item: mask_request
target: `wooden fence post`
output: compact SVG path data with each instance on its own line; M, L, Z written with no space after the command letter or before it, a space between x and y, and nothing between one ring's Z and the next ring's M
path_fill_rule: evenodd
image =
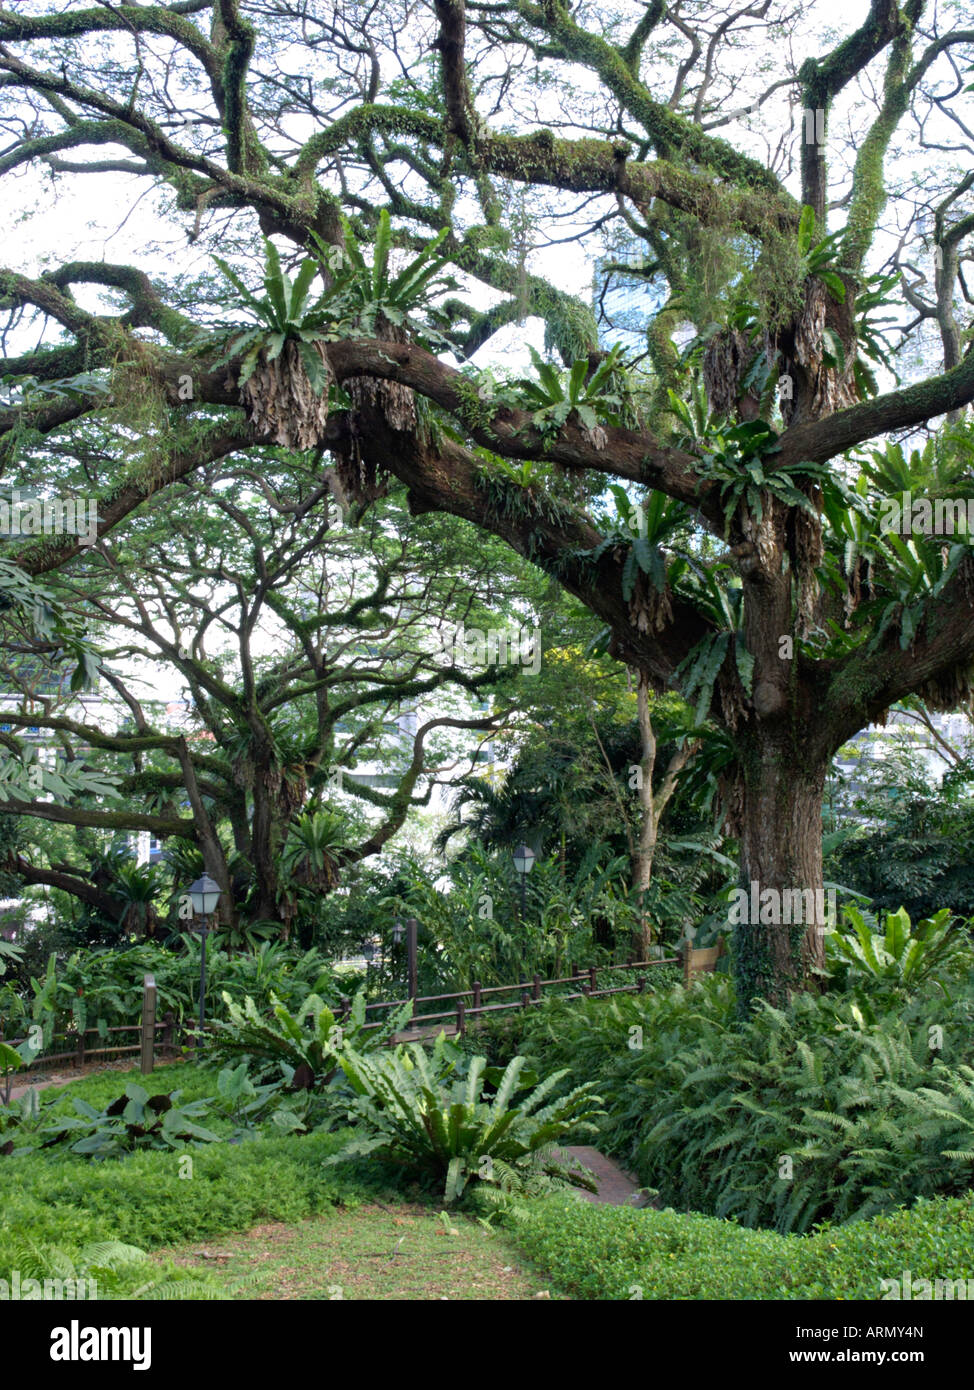
M541 983L541 979L538 974L534 974L532 978L533 993L533 997L536 1001L542 999Z
M473 1008L475 1012L481 1009L481 1001L482 983L478 980L473 982Z
M175 1029L175 1017L174 1013L170 1008L163 1017L162 1049L164 1053L171 1053L176 1051L176 1047L174 1035Z
M717 968L717 963L724 950L724 943L722 938L716 947L694 948L688 943L684 953L684 986L688 988L697 974L713 972Z
M144 976L141 1030L141 1074L148 1074L152 1072L154 1064L157 991L153 973Z
M597 968L593 965L588 968L590 990L597 990Z
M465 1032L465 1015L466 1007L464 999L460 999L457 1003L457 1030L458 1036L462 1036Z

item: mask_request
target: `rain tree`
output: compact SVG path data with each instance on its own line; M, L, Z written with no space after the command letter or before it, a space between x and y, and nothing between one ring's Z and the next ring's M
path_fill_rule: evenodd
M177 1L168 5L24 6L0 11L0 94L6 138L0 168L12 183L45 171L37 196L80 185L114 201L112 228L137 201L168 261L133 236L128 259L78 260L70 244L45 267L9 265L0 288L11 317L3 425L11 448L38 457L78 421L97 415L154 441L137 459L94 466L100 534L116 544L148 497L240 450L258 448L272 482L279 449L329 452L346 500L365 509L398 481L414 513L447 512L470 523L470 555L490 532L563 585L603 621L608 649L651 687L677 690L734 745L721 787L728 822L740 838L742 882L773 894L821 887L821 800L835 749L911 691L941 709L968 698L974 643L974 570L966 536L889 535L880 524L891 487L923 496L965 497L974 374L966 268L973 225L969 81L974 38L957 5L873 0L846 23L831 4L513 0ZM740 924L735 958L743 993L781 999L822 963L821 922ZM547 357L530 372L479 371L470 360L512 324L543 320ZM73 564L79 545L68 536L16 546L15 559L34 576ZM947 418L929 451L886 443ZM609 482L624 490L634 514L604 506Z

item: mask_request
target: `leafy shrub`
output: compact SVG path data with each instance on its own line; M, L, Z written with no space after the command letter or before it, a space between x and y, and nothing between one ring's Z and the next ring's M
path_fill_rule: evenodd
M903 908L887 914L882 929L877 931L856 905L846 905L843 910L852 932L833 931L826 935L827 964L846 986L867 983L891 984L911 988L933 976L943 980L967 971L974 965L974 951L966 924L960 924L947 908L914 924Z
M249 1075L247 1059L234 1068L224 1067L217 1078L217 1097L207 1097L204 1103L208 1116L215 1114L233 1123L233 1138L254 1138L262 1126L272 1125L271 1133L307 1133L312 1106L309 1092L302 1089L291 1095L285 1092L293 1084L293 1072L284 1066L284 1080L258 1086Z
M293 1084L308 1089L323 1086L337 1073L341 1050L352 1042L365 1051L384 1045L412 1017L411 1001L390 1012L378 1027L366 1028L365 996L360 992L353 1001L347 1016L337 1016L318 995L310 995L294 1015L282 1003L271 996L271 1018L263 1017L249 996L240 1006L225 994L227 1021L216 1023L212 1054L216 1059L246 1055L255 1063L260 1074L277 1073L282 1063L292 1069Z
M606 965L626 958L639 917L630 893L628 859L614 853L603 843L592 844L572 876L566 878L559 855L538 858L524 886L526 910L522 916L518 903L521 887L510 853L488 853L474 843L449 864L450 892L445 894L437 887L441 874L422 862L404 860L385 907L390 916L416 916L428 938L422 942L420 993L470 989L478 979L484 985L508 984L535 973L545 978L565 975L569 960ZM494 903L493 915L486 919L480 911L485 893ZM611 947L598 943L596 925L605 940L616 943Z
M307 1090L292 1091L293 1069L284 1066L284 1077L271 1084L255 1085L244 1061L235 1068L225 1067L216 1077L216 1094L184 1099L181 1090L149 1092L140 1084L129 1081L122 1096L114 1095L99 1105L101 1098L77 1093L92 1086L69 1085L62 1094L48 1095L43 1105L38 1091L27 1092L15 1105L0 1109L0 1134L19 1128L18 1138L28 1141L16 1147L12 1137L0 1144L0 1156L17 1156L63 1146L71 1153L96 1158L113 1157L143 1149L182 1149L229 1138L235 1142L258 1137L262 1127L271 1134L308 1133L313 1102ZM194 1073L194 1067L173 1068L165 1071ZM117 1073L108 1074L117 1088ZM37 1147L29 1141L43 1139Z
M20 1048L16 1048L0 1041L0 1106L6 1107L9 1103L12 1088L14 1072L20 1068L25 1060Z
M7 985L0 1001L7 1037L21 1034L30 1020L43 1025L46 1047L54 1033L96 1027L107 1038L108 1027L139 1022L145 973L154 974L159 1017L171 1010L178 1024L197 1015L201 948L199 938L186 932L175 950L151 942L120 949L74 951L65 961L52 951L43 973L14 996ZM330 997L336 1004L342 991L328 962L318 950L296 951L278 942L265 942L252 951L231 953L215 947L212 939L207 950L207 1018L218 1018L225 1013L224 995L240 1000L250 995L261 1008L269 1007L271 995L293 1009L312 994Z
M481 1057L471 1059L465 1076L450 1080L459 1056L441 1034L430 1057L419 1044L371 1058L344 1047L339 1062L356 1096L348 1113L364 1136L351 1141L337 1158L381 1151L412 1168L445 1177L445 1202L456 1201L474 1177L507 1190L526 1190L553 1181L593 1187L588 1175L556 1158L552 1145L570 1130L592 1132L590 1120L598 1102L590 1085L579 1086L553 1101L549 1099L565 1073L556 1073L539 1084L535 1075L524 1071L524 1059L516 1056L500 1074ZM515 1102L513 1098L520 1090L529 1092Z
M551 1009L526 1042L527 1054L570 1069L570 1085L596 1080L607 1111L600 1124L601 1142L668 1203L783 1231L805 1231L824 1219L843 1221L889 1209L918 1197L965 1192L974 1180L974 1042L970 993L948 1003L932 994L887 996L875 1014L854 998L801 995L784 1012L762 1003L746 1024L735 1021L730 983L712 978L687 992L677 988L667 996L629 997Z
M841 819L852 833L838 836L825 865L825 876L867 895L877 912L905 907L913 919L931 916L944 905L966 919L974 915L974 865L970 854L974 825L974 766L969 751L958 749L961 759L946 771L939 786L932 786L924 763L918 758L909 727L900 737L884 738L883 757L871 756L869 740L861 748L853 782L843 788L841 776L837 790ZM894 483L892 492L905 490Z
M201 1100L178 1106L179 1092L150 1095L143 1087L130 1081L122 1094L100 1112L80 1097L71 1097L77 1115L73 1117L59 1117L41 1132L49 1134L42 1147L48 1147L65 1142L77 1134L81 1136L69 1145L72 1152L92 1157L102 1158L143 1148L183 1149L189 1145L219 1140L218 1135L195 1122L206 1112L206 1102Z

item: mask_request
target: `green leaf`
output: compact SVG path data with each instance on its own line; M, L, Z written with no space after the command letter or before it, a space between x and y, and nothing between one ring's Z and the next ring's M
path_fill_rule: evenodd
M310 287L319 269L318 264L315 260L309 257L303 261L296 277L289 297L288 316L289 321L293 323L299 323L302 316Z
M588 362L584 359L579 359L574 362L571 368L568 386L568 397L573 403L577 403L582 394L588 369Z
M389 254L391 242L391 222L387 209L382 209L380 213L374 249L372 281L372 297L375 302L380 302L384 299L388 281L387 276Z
M298 341L298 350L312 389L317 396L321 397L328 388L330 379L322 358L312 345L302 341Z
M684 425L691 436L695 437L696 433L688 407L671 389L667 388L667 395L671 410Z
M838 275L830 271L818 271L818 276L827 287L835 300L840 303L845 302L846 292L845 285Z
M244 301L261 321L266 323L269 318L270 305L266 301L258 300L250 291L233 269L219 257L215 256L213 258L218 267L242 297Z
M268 239L265 243L265 288L274 312L274 327L280 330L285 328L288 317L288 303L289 295L278 252L272 241Z

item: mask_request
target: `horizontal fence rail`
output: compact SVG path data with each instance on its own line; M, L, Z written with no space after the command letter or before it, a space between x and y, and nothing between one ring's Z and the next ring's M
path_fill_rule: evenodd
M470 1021L488 1014L519 1010L544 1002L544 989L565 985L579 985L578 991L547 997L567 1001L625 993L643 993L648 982L645 974L629 984L599 988L598 974L619 971L645 970L664 965L681 964L681 957L673 956L606 966L570 967L571 974L544 980L537 975L510 985L485 986L475 981L470 989L429 996L417 996L411 1001L414 1006L456 1000L454 1008L427 1013L414 1013L399 1037L448 1019L454 1021L458 1033L464 1033ZM366 1011L398 1008L410 1002L409 998L366 1004ZM484 996L516 992L518 999L491 1004L481 1003ZM381 1027L381 1020L364 1024L366 1030Z
M486 986L477 981L467 990L366 1003L366 1016L413 1003L413 1012L409 1021L391 1041L432 1036L447 1019L450 1031L463 1035L471 1024L486 1016L526 1009L545 1001L545 991L564 986L577 986L576 990L561 994L549 994L546 998L568 1001L627 993L643 994L649 981L644 972L628 984L600 986L600 980L620 971L647 971L664 965L683 965L684 983L689 986L696 975L714 970L723 949L719 947L684 951L680 954L612 965L578 967L571 963L568 974L543 980L538 974L513 984ZM140 1054L142 1072L151 1072L156 1052L177 1056L190 1033L196 1035L195 1025L179 1026L171 1009L161 1020L156 1017L157 990L153 976L144 979L142 1014L139 1022L78 1030L68 1029L52 1034L51 1043L72 1043L70 1050L40 1053L23 1064L22 1071L57 1062L69 1062L78 1068L90 1061ZM105 1040L116 1034L137 1035L137 1042L116 1045ZM417 1014L419 1005L453 1003L450 1008ZM352 1000L342 995L340 1019L348 1016ZM516 994L513 999L484 1003L486 997ZM381 1018L364 1023L366 1031L382 1027ZM27 1037L4 1040L16 1047ZM88 1038L97 1038L100 1044L87 1044Z
M67 1029L53 1033L50 1039L52 1045L62 1042L71 1045L69 1050L43 1051L21 1065L21 1072L58 1062L68 1062L81 1068L85 1063L140 1053L144 1071L148 1053L147 1038L152 1038L152 1054L158 1049L165 1053L177 1054L181 1048L175 1015L170 1011L160 1020L155 1020L153 1007L153 1016L150 1020L144 1017L135 1023L107 1026L103 1028ZM135 1035L139 1039L131 1044L117 1045L104 1040L116 1034ZM28 1036L2 1040L15 1047L27 1041ZM92 1037L101 1040L101 1045L87 1043ZM144 1016L146 1011L144 997L143 1008Z

